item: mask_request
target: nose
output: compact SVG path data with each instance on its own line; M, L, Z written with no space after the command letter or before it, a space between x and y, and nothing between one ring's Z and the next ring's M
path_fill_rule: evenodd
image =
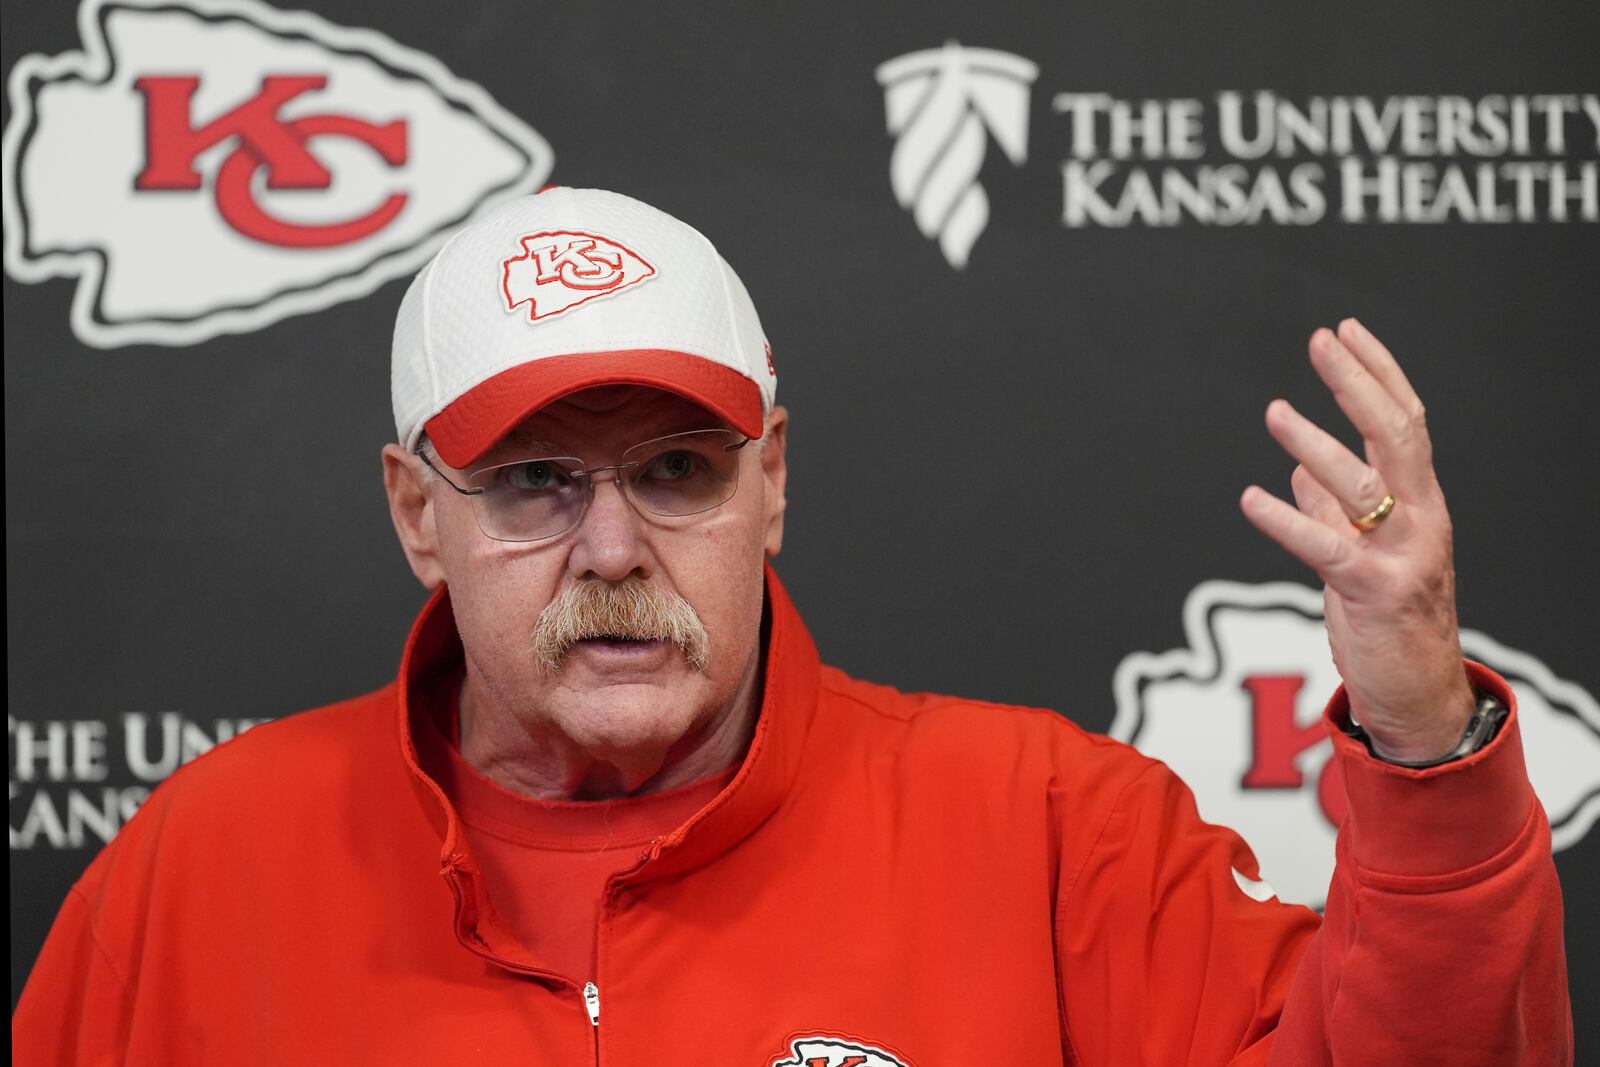
M653 570L653 560L646 540L644 523L631 503L627 500L619 471L610 471L592 481L592 496L587 511L574 532L573 548L567 564L575 577L617 582L631 576L649 578Z

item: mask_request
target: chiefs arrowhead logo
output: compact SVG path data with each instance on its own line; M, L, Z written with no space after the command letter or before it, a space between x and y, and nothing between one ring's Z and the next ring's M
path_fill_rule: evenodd
M508 313L526 304L529 322L556 316L588 301L614 295L622 290L645 281L657 273L653 265L627 247L605 236L582 232L557 231L524 235L519 241L521 251L501 262L500 291Z
M1193 789L1202 818L1237 829L1258 857L1263 874L1284 900L1322 906L1334 864L1334 840L1345 802L1319 714L1340 682L1326 642L1321 592L1293 583L1246 584L1207 580L1192 590L1183 608L1188 647L1157 654L1138 652L1123 659L1115 674L1116 714L1109 733L1169 765ZM1471 630L1461 631L1464 655L1496 670L1514 687L1529 777L1552 825L1554 849L1577 843L1600 816L1600 705L1582 687L1555 677L1540 661Z
M8 81L12 112L0 152L7 272L23 282L76 276L71 325L81 341L101 348L134 343L191 344L364 296L386 281L415 273L450 232L505 197L533 191L544 183L554 160L546 142L475 86L454 77L436 60L373 31L342 28L306 13L280 11L252 0L84 0L78 12L83 51L18 60Z
M911 1067L910 1062L892 1051L845 1036L820 1033L790 1037L788 1048L772 1061L771 1067Z

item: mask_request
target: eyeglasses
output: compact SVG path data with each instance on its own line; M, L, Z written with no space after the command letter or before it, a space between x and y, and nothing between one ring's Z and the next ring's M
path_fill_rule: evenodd
M557 537L578 526L593 499L596 477L612 471L611 478L636 510L664 517L690 516L715 509L732 498L738 486L739 452L750 440L731 430L713 429L667 435L632 446L623 453L621 463L586 468L578 457L543 456L498 463L469 473L466 487L455 484L419 449L416 454L456 492L472 498L478 526L488 538L505 542L532 542Z

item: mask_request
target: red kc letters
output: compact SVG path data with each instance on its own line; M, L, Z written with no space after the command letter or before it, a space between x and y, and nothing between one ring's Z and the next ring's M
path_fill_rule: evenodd
M300 248L332 247L357 241L382 229L400 213L408 197L396 192L368 213L332 223L304 224L278 218L262 208L251 187L256 171L265 167L268 189L327 189L334 177L306 145L318 136L340 136L364 143L393 168L407 160L407 125L402 119L380 125L347 115L317 114L286 121L278 115L283 105L307 92L325 88L328 79L321 75L266 75L259 93L203 125L195 126L190 103L201 83L195 76L155 75L142 77L134 83L146 103L146 165L134 180L137 191L198 190L203 184L194 162L203 151L230 138L239 142L219 167L214 192L220 215L237 233L266 244Z
M1304 774L1296 764L1296 758L1308 748L1329 742L1321 718L1304 727L1296 721L1296 698L1305 682L1304 675L1254 675L1244 677L1242 686L1251 698L1250 721L1251 725L1252 759L1240 782L1244 789L1300 789L1304 783ZM1324 764L1317 785L1318 804L1332 826L1338 827L1345 816L1346 800L1341 785L1336 761L1330 760Z

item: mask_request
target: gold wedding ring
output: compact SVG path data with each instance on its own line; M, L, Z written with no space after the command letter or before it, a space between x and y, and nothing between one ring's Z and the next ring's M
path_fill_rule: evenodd
M1351 520L1353 526L1363 532L1369 532L1377 528L1391 513L1396 503L1396 499L1392 494L1388 494L1378 506L1370 512L1358 518Z

